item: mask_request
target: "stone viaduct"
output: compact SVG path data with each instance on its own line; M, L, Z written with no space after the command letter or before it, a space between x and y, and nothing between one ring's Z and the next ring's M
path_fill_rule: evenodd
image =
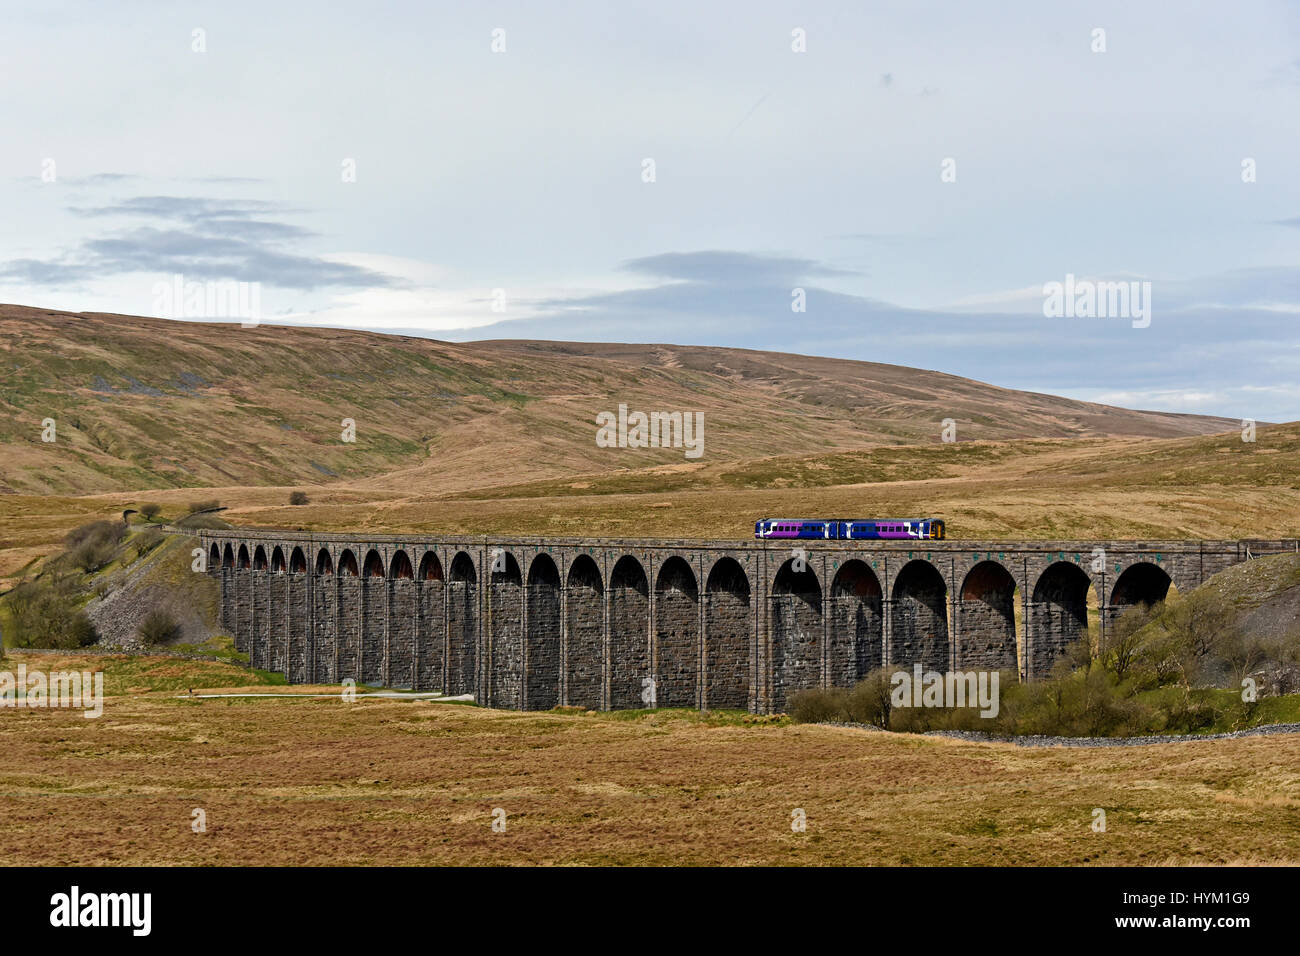
M781 712L796 689L850 685L874 668L920 664L927 670L1009 670L1028 681L1043 676L1090 624L1103 629L1128 606L1162 600L1171 585L1185 593L1211 575L1260 552L1294 550L1294 541L794 541L599 540L397 535L374 536L250 530L198 532L209 573L220 579L221 623L256 667L283 672L290 682L336 683L350 677L360 683L468 694L484 705L515 709L681 707Z

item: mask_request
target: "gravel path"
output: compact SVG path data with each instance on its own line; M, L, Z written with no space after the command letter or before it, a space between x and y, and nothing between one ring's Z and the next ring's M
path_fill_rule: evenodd
M1024 747L1118 747L1208 741L1235 738L1300 733L1300 723L1285 723L1262 726L1235 732L1212 734L1156 735L1125 737L1060 737L1033 735L1015 737L967 731L930 731L919 736L950 738L978 742L1012 743ZM873 731L881 731L878 727L871 725L844 723L826 723L825 726L850 727Z

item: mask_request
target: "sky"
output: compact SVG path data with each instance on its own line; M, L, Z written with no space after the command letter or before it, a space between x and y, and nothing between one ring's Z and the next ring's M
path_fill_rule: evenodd
M181 283L255 283L260 323L372 329L458 341L507 338L704 344L791 351L936 369L1007 386L1135 407L1277 421L1300 420L1300 4L1281 2L812 2L498 3L44 2L6 5L0 41L0 301L68 310L228 320L230 310L176 302L167 292ZM1119 316L1094 304L1052 313L1047 289L1122 282L1132 298Z

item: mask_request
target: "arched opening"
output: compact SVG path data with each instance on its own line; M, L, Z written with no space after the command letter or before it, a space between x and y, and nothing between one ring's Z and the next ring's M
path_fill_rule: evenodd
M650 695L644 693L643 680L649 676L649 589L647 576L641 563L631 555L625 555L616 562L611 574L609 603L611 658L611 709L629 709L649 706Z
M1088 636L1088 594L1092 581L1079 565L1070 562L1059 561L1050 565L1039 577L1034 589L1030 609L1030 638L1028 678L1042 678L1049 674L1054 663L1062 657L1070 645Z
M227 543L224 548L222 560L221 564L223 568L235 568L235 562L234 553L230 543Z
M472 558L465 552L461 551L454 556L451 567L451 583L476 583L477 579Z
M415 680L415 648L417 621L417 592L411 560L404 550L398 548L389 560L389 574L393 582L391 588L387 612L388 662L387 682L390 686L400 688L413 688Z
M387 596L384 589L385 568L383 559L376 549L369 549L366 554L362 567L361 582L361 640L358 650L359 658L360 681L375 686L383 682L383 650L382 646L387 608Z
M248 550L246 544L241 544L238 553L238 569L245 570L249 569L251 564Z
M567 704L595 709L600 706L603 675L603 589L599 568L590 555L579 555L570 566L567 582Z
M419 625L416 635L417 647L416 686L419 690L443 689L446 642L444 607L445 595L443 566L434 551L426 551L421 558L417 578Z
M258 545L255 550L253 560L253 570L266 571L268 566L268 563L266 551L262 545Z
M1148 562L1139 562L1130 566L1121 573L1111 592L1110 607L1115 608L1124 608L1135 605L1150 607L1165 600L1172 584L1171 578L1165 570L1156 564Z
M419 581L442 581L444 577L442 566L436 554L431 551L427 551L421 560L419 572Z
M219 570L221 567L221 553L217 544L213 543L209 549L208 562L209 570Z
M390 576L394 579L414 579L414 571L410 560L405 551L399 550L395 552L390 563Z
M821 584L805 561L797 570L793 557L782 564L774 580L771 595L771 638L773 673L773 706L778 712L785 709L789 695L799 690L820 687L822 670L821 650L823 633Z
M1011 670L1019 674L1014 607L1015 581L1009 571L998 562L986 560L976 564L965 576L960 591L960 622L956 666L960 670Z
M360 681L362 677L360 670L363 624L362 594L358 560L351 548L343 550L339 556L337 568L338 581L337 608L338 617L337 654L337 680L351 679Z
M527 708L534 710L551 709L559 704L561 667L560 642L560 617L561 609L559 572L553 559L546 553L535 555L529 570L527 594L528 620L527 651Z
M839 687L851 687L873 670L883 666L883 592L875 572L863 561L854 559L846 562L839 568L832 582L830 608L831 616L829 658L831 685Z
M271 558L271 571L274 573L284 573L286 569L286 563L284 553L281 547L277 545L273 550Z
M307 569L306 559L301 547L295 546L290 556L289 569L289 573L305 573Z
M336 649L339 644L336 589L332 583L328 586L313 587L312 595L315 632L313 644L314 650L314 681L321 683L332 683L338 680L336 662ZM334 573L333 559L328 549L323 547L318 550L314 564L315 574L320 577L332 577Z
M705 633L706 683L704 690L705 706L712 709L745 709L749 705L751 664L750 653L753 619L748 578L738 562L730 557L723 557L714 563L706 579Z
M467 552L457 552L451 563L450 580L447 586L448 648L448 694L478 694L476 683L477 653L477 573L473 562Z
M947 672L949 665L949 635L946 603L947 597L946 583L937 569L927 561L918 559L907 563L898 574L893 590L891 629L891 664L902 667L910 667L919 662L926 671Z
M657 653L656 702L659 707L698 707L699 635L699 598L696 578L688 562L679 556L672 556L661 565L656 584L655 613L655 629Z
M489 668L489 706L522 708L523 666L523 601L521 569L514 555L505 550L494 554L490 572L491 626Z

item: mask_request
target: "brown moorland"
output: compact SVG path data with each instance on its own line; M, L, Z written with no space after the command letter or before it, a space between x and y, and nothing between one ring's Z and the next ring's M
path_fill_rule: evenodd
M127 693L119 681L101 719L87 720L72 710L8 710L1 721L0 850L9 864L921 864L962 865L1296 864L1300 856L1300 735L1098 749L1034 749L839 728L743 722L738 715L513 713L425 701L293 699L177 699L175 690ZM46 667L96 666L96 658L61 657ZM207 833L191 832L192 809L206 811ZM1106 810L1106 833L1093 832L1093 808ZM492 832L493 809L506 811L506 833ZM158 680L182 664L158 661L150 672ZM795 808L806 812L807 832L790 829ZM236 681L211 666L208 679Z

